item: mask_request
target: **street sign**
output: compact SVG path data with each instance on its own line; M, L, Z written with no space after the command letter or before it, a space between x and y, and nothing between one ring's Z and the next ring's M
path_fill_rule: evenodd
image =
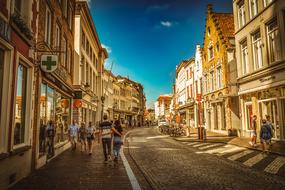
M74 91L74 99L82 99L82 91Z
M42 55L41 58L41 64L40 62L41 69L45 72L46 72L50 73L56 70L58 65L58 56L56 55Z

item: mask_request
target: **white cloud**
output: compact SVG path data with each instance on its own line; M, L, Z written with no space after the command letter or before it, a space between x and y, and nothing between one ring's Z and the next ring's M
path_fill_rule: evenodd
M165 27L169 27L173 26L173 23L169 21L161 21L160 24Z
M112 50L111 47L108 46L104 44L102 44L102 47L106 49L109 54L113 51Z
M163 5L157 5L149 6L146 10L146 12L150 12L149 13L151 12L162 11L169 9L170 5L169 7L169 4L165 4Z

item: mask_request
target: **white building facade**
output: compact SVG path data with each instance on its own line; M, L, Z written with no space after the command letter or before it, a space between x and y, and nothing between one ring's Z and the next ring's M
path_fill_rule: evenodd
M270 116L275 129L274 134L274 139L279 140L285 140L285 65L285 16L285 0L273 0L253 1L245 0L241 1L235 0L233 2L235 27L235 34L237 65L238 74L239 94L241 110L241 124L240 135L245 137L250 135L250 125L253 115L257 115L258 131L260 130L261 119L264 119L266 115Z
M74 42L75 55L74 58L74 76L73 83L75 91L75 97L73 109L73 118L78 121L78 123L84 122L85 123L91 122L96 125L101 119L102 112L103 106L103 80L104 62L108 55L107 54L106 49L102 48L101 44L98 37L88 6L86 2L76 2L75 25L80 27L75 27Z

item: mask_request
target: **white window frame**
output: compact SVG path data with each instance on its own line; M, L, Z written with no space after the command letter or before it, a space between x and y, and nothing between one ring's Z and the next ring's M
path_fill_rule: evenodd
M254 70L257 70L263 67L264 66L263 59L263 55L262 48L263 44L262 43L261 34L260 30L259 30L254 33L253 33L251 37L252 37L252 44L253 56ZM259 38L255 39L254 39L257 34L259 34Z
M17 53L16 58L16 65L14 66L18 67L19 63L19 62L27 68L27 77L26 92L26 96L25 117L25 129L24 142L20 144L14 145L14 138L15 114L15 110L16 102L14 102L13 108L13 112L12 119L13 117L11 139L12 148L13 150L26 146L31 145L31 129L32 128L28 127L32 125L32 121L31 118L33 118L32 101L32 99L27 97L32 97L33 90L33 79L34 75L33 74L34 72L33 63L32 63L22 55L19 53ZM15 90L13 97L15 101L16 98L16 91ZM19 74L16 72L15 77ZM17 88L17 85L15 84L15 88ZM16 83L17 81L14 82Z
M45 23L45 41L50 47L51 43L51 30L52 16L51 11L48 5L46 5Z
M250 14L250 17L251 19L257 15L258 13L258 0L249 0L249 8L250 12L249 10Z
M238 20L239 28L243 27L245 25L246 21L245 9L245 5L244 0L243 0L239 2L238 7Z
M214 83L215 78L215 74L213 70L211 71L210 72L210 88L211 92L215 90L215 81Z
M241 58L242 70L242 74L245 75L249 73L249 67L248 52L248 48L247 41L246 39L240 43L241 53Z
M277 18L273 18L266 26L267 32L267 37L268 53L269 63L273 63L278 61L281 60L281 47L280 40L281 42L280 35L280 31L278 25ZM276 24L275 27L270 30L269 27L272 23L274 23ZM273 43L272 40L269 39L273 39L274 41Z
M222 67L220 66L218 66L216 70L217 72L216 71L217 81L217 89L219 89L223 87L222 74Z

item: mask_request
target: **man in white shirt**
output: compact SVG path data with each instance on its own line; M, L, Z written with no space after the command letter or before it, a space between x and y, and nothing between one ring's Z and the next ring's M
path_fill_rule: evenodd
M75 120L73 120L71 125L69 127L69 135L72 146L72 150L75 150L76 149L76 145L78 136L78 131L79 129L77 125Z

